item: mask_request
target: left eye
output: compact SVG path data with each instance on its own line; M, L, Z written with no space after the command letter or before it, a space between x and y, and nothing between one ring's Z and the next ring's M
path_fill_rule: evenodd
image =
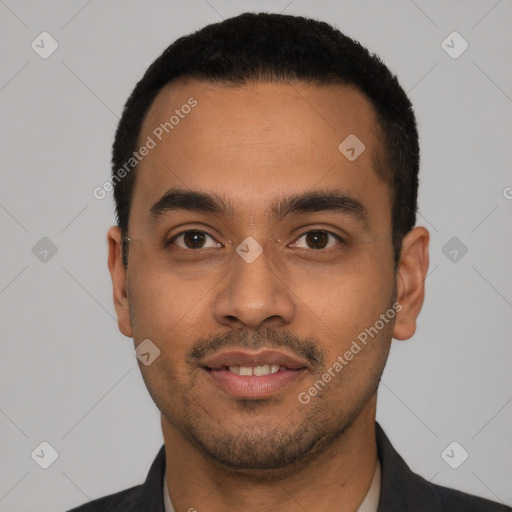
M329 248L336 244L329 245L329 237L335 238L338 242L342 242L342 239L336 235L328 231L322 230L314 230L306 233L301 236L298 240L305 238L305 242L310 246L304 248L315 250ZM293 245L297 247L297 242Z
M222 245L217 242L215 242L213 238L205 232L194 230L190 230L181 233L173 237L169 242L169 244L174 243L178 240L182 239L182 243L185 245L177 244L180 247L186 249L201 249L211 247L219 247ZM213 244L209 246L204 247L205 239L210 238L213 242Z

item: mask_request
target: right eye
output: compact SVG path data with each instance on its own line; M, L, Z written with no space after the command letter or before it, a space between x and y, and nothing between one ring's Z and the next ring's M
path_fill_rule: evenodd
M217 247L221 247L220 243L214 241L213 237L205 232L197 230L188 230L180 233L172 237L169 241L167 245L171 245L175 243L179 247L186 250L191 249L189 250ZM203 245L208 238L210 238L214 243L211 245L206 247ZM176 243L179 239L181 243Z

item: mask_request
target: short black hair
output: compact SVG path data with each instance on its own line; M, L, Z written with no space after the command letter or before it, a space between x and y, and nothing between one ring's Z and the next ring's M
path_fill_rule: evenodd
M137 149L142 123L155 98L165 85L178 79L194 79L221 84L240 86L253 82L283 82L297 81L315 85L339 84L355 86L369 100L375 111L378 121L377 129L381 143L374 156L376 173L390 185L392 200L392 223L395 270L399 260L403 236L414 227L416 220L419 162L419 146L415 115L410 101L397 79L380 58L355 41L327 23L304 17L269 13L245 13L205 27L174 42L151 64L128 98L118 125L113 146L112 175L118 225L125 238L136 175L136 165L120 180L118 172L130 159ZM125 266L127 261L123 250Z

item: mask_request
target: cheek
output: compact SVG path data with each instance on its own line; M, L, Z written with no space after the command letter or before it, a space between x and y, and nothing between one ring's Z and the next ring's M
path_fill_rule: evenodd
M326 357L326 363L328 368L341 358L342 369L334 374L342 376L337 381L341 384L349 374L355 381L348 385L357 385L359 375L364 380L370 378L363 375L381 371L387 357L391 340L392 328L396 312L392 309L394 288L392 276L377 271L371 272L366 266L364 273L362 269L326 283L322 288L322 292L304 299L306 306L304 310L311 319L311 323L314 327L314 335L323 340Z
M304 275L300 282L294 284L294 292L304 306L305 312L312 314L325 323L326 329L330 329L339 335L343 333L353 333L356 328L360 329L374 323L378 318L389 306L393 293L394 283L392 273L389 268L375 264L370 265L360 260L351 263L340 268L338 273L331 273L324 275L318 272L314 275Z
M391 341L393 321L390 314L386 322L380 319L380 315L388 309L384 308L373 314L358 314L356 322L351 322L349 318L345 324L340 324L339 333L335 341L329 344L324 373L316 377L322 380L328 379L331 383L326 393L332 393L333 400L339 401L341 409L345 410L348 404L354 404L361 401L362 397L369 397L375 390L377 386L388 356ZM369 319L367 321L362 319L364 317Z
M206 298L204 286L184 286L183 282L155 273L138 271L130 283L130 303L133 334L136 345L148 338L160 351L159 356L148 366L141 364L139 366L145 382L155 401L170 400L175 406L179 396L186 395L192 388L195 383L188 367L185 363L191 342L204 335ZM174 390L171 395L165 398L166 393Z
M138 272L136 277L131 282L130 304L132 325L134 341L137 346L144 340L149 339L159 349L159 356L149 365L139 364L141 372L148 388L152 394L160 397L160 390L178 389L182 386L186 375L187 369L183 363L190 339L194 339L195 333L187 332L187 325L201 325L194 316L195 309L185 298L182 290L173 283L166 283L162 281L161 277L147 273Z
M138 270L131 275L128 285L134 332L135 339L154 336L156 338L171 338L178 335L189 325L199 325L198 320L201 315L201 311L204 306L205 287L192 282L184 282L176 277L157 272Z

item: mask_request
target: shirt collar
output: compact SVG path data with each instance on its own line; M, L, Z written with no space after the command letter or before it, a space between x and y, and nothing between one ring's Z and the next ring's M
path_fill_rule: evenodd
M373 479L369 489L363 501L356 512L377 512L380 493L381 475L381 470L379 460L377 460L376 468L375 470ZM175 512L175 511L170 498L166 478L166 474L164 471L163 484L163 495L165 512Z

